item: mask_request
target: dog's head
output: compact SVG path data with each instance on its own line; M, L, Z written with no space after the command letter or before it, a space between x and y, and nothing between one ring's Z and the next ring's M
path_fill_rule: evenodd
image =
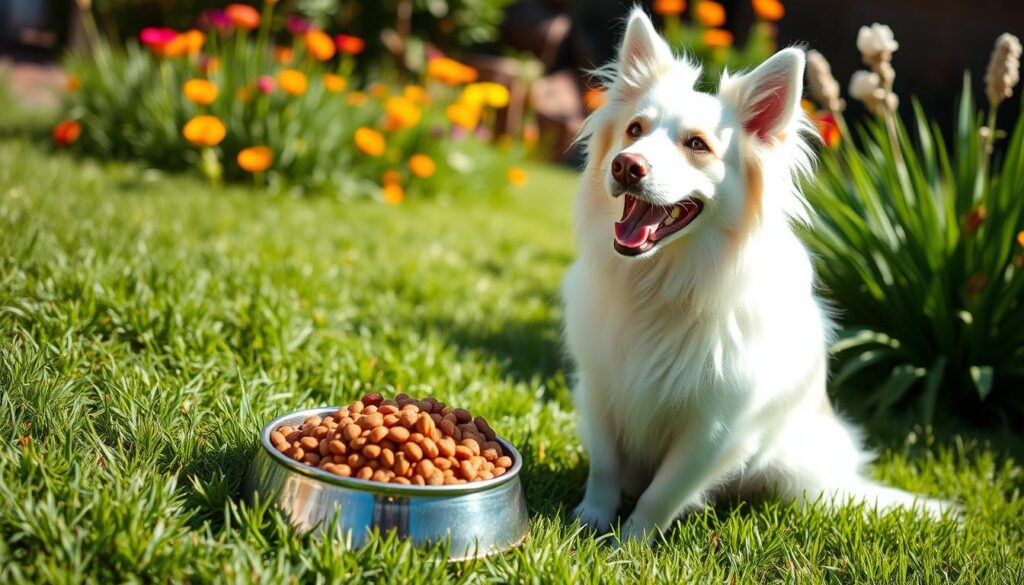
M725 74L716 95L695 90L701 69L685 59L677 59L643 12L637 9L630 17L617 62L600 72L608 80L607 103L588 119L581 136L586 140L592 184L600 184L599 196L621 202L621 216L606 233L619 254L630 257L647 257L677 241L708 231L731 232L747 230L761 221L765 206L762 196L765 181L777 174L765 168L774 161L785 168L787 191L792 191L791 168L799 166L804 144L798 135L805 118L800 107L804 52L791 48L780 51L750 73L735 78ZM796 149L786 149L786 143L796 143Z

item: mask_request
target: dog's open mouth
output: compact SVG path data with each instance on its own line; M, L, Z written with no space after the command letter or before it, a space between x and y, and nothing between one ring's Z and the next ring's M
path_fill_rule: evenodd
M702 210L702 203L695 199L685 199L670 206L658 206L637 198L625 193L622 219L614 224L615 238L614 247L621 255L634 256L642 254L654 248L661 240L685 227L697 217Z

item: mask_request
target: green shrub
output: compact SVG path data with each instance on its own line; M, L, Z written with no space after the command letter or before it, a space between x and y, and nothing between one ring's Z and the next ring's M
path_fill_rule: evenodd
M845 326L833 349L839 361L833 385L864 398L862 405L880 411L897 405L914 408L925 423L940 415L1016 419L1024 412L1024 306L1022 302L1024 227L1024 118L1016 122L1000 155L990 160L983 137L983 120L972 99L969 82L965 81L951 151L936 124L929 122L916 104L912 133L893 116L891 129L882 117L863 125L854 140L848 135L836 149L823 152L819 175L804 190L817 217L804 236L817 255L817 270L829 296L836 301L840 320ZM987 124L991 127L996 119L992 111Z

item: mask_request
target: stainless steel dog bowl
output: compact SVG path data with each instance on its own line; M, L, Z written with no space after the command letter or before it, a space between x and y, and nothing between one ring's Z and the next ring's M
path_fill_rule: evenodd
M521 455L509 442L501 438L497 439L513 459L513 466L503 475L489 480L457 485L427 486L388 484L338 476L288 458L273 447L269 437L272 431L282 425L299 426L304 419L314 415L324 416L337 411L339 407L326 407L297 411L274 419L264 427L260 436L260 449L245 481L244 494L251 503L257 496L262 501L273 498L277 507L284 511L299 529L326 534L336 516L343 533L349 533L353 546L361 546L374 528L384 533L391 531L422 546L449 540L449 559L456 560L491 555L520 544L528 532L528 517L519 476L522 465Z

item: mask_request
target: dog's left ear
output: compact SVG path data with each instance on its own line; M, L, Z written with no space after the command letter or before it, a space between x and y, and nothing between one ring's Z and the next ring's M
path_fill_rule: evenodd
M781 135L794 121L800 110L805 59L804 51L794 48L787 48L775 54L751 72L737 78L723 80L719 95L733 102L745 131L766 142Z

